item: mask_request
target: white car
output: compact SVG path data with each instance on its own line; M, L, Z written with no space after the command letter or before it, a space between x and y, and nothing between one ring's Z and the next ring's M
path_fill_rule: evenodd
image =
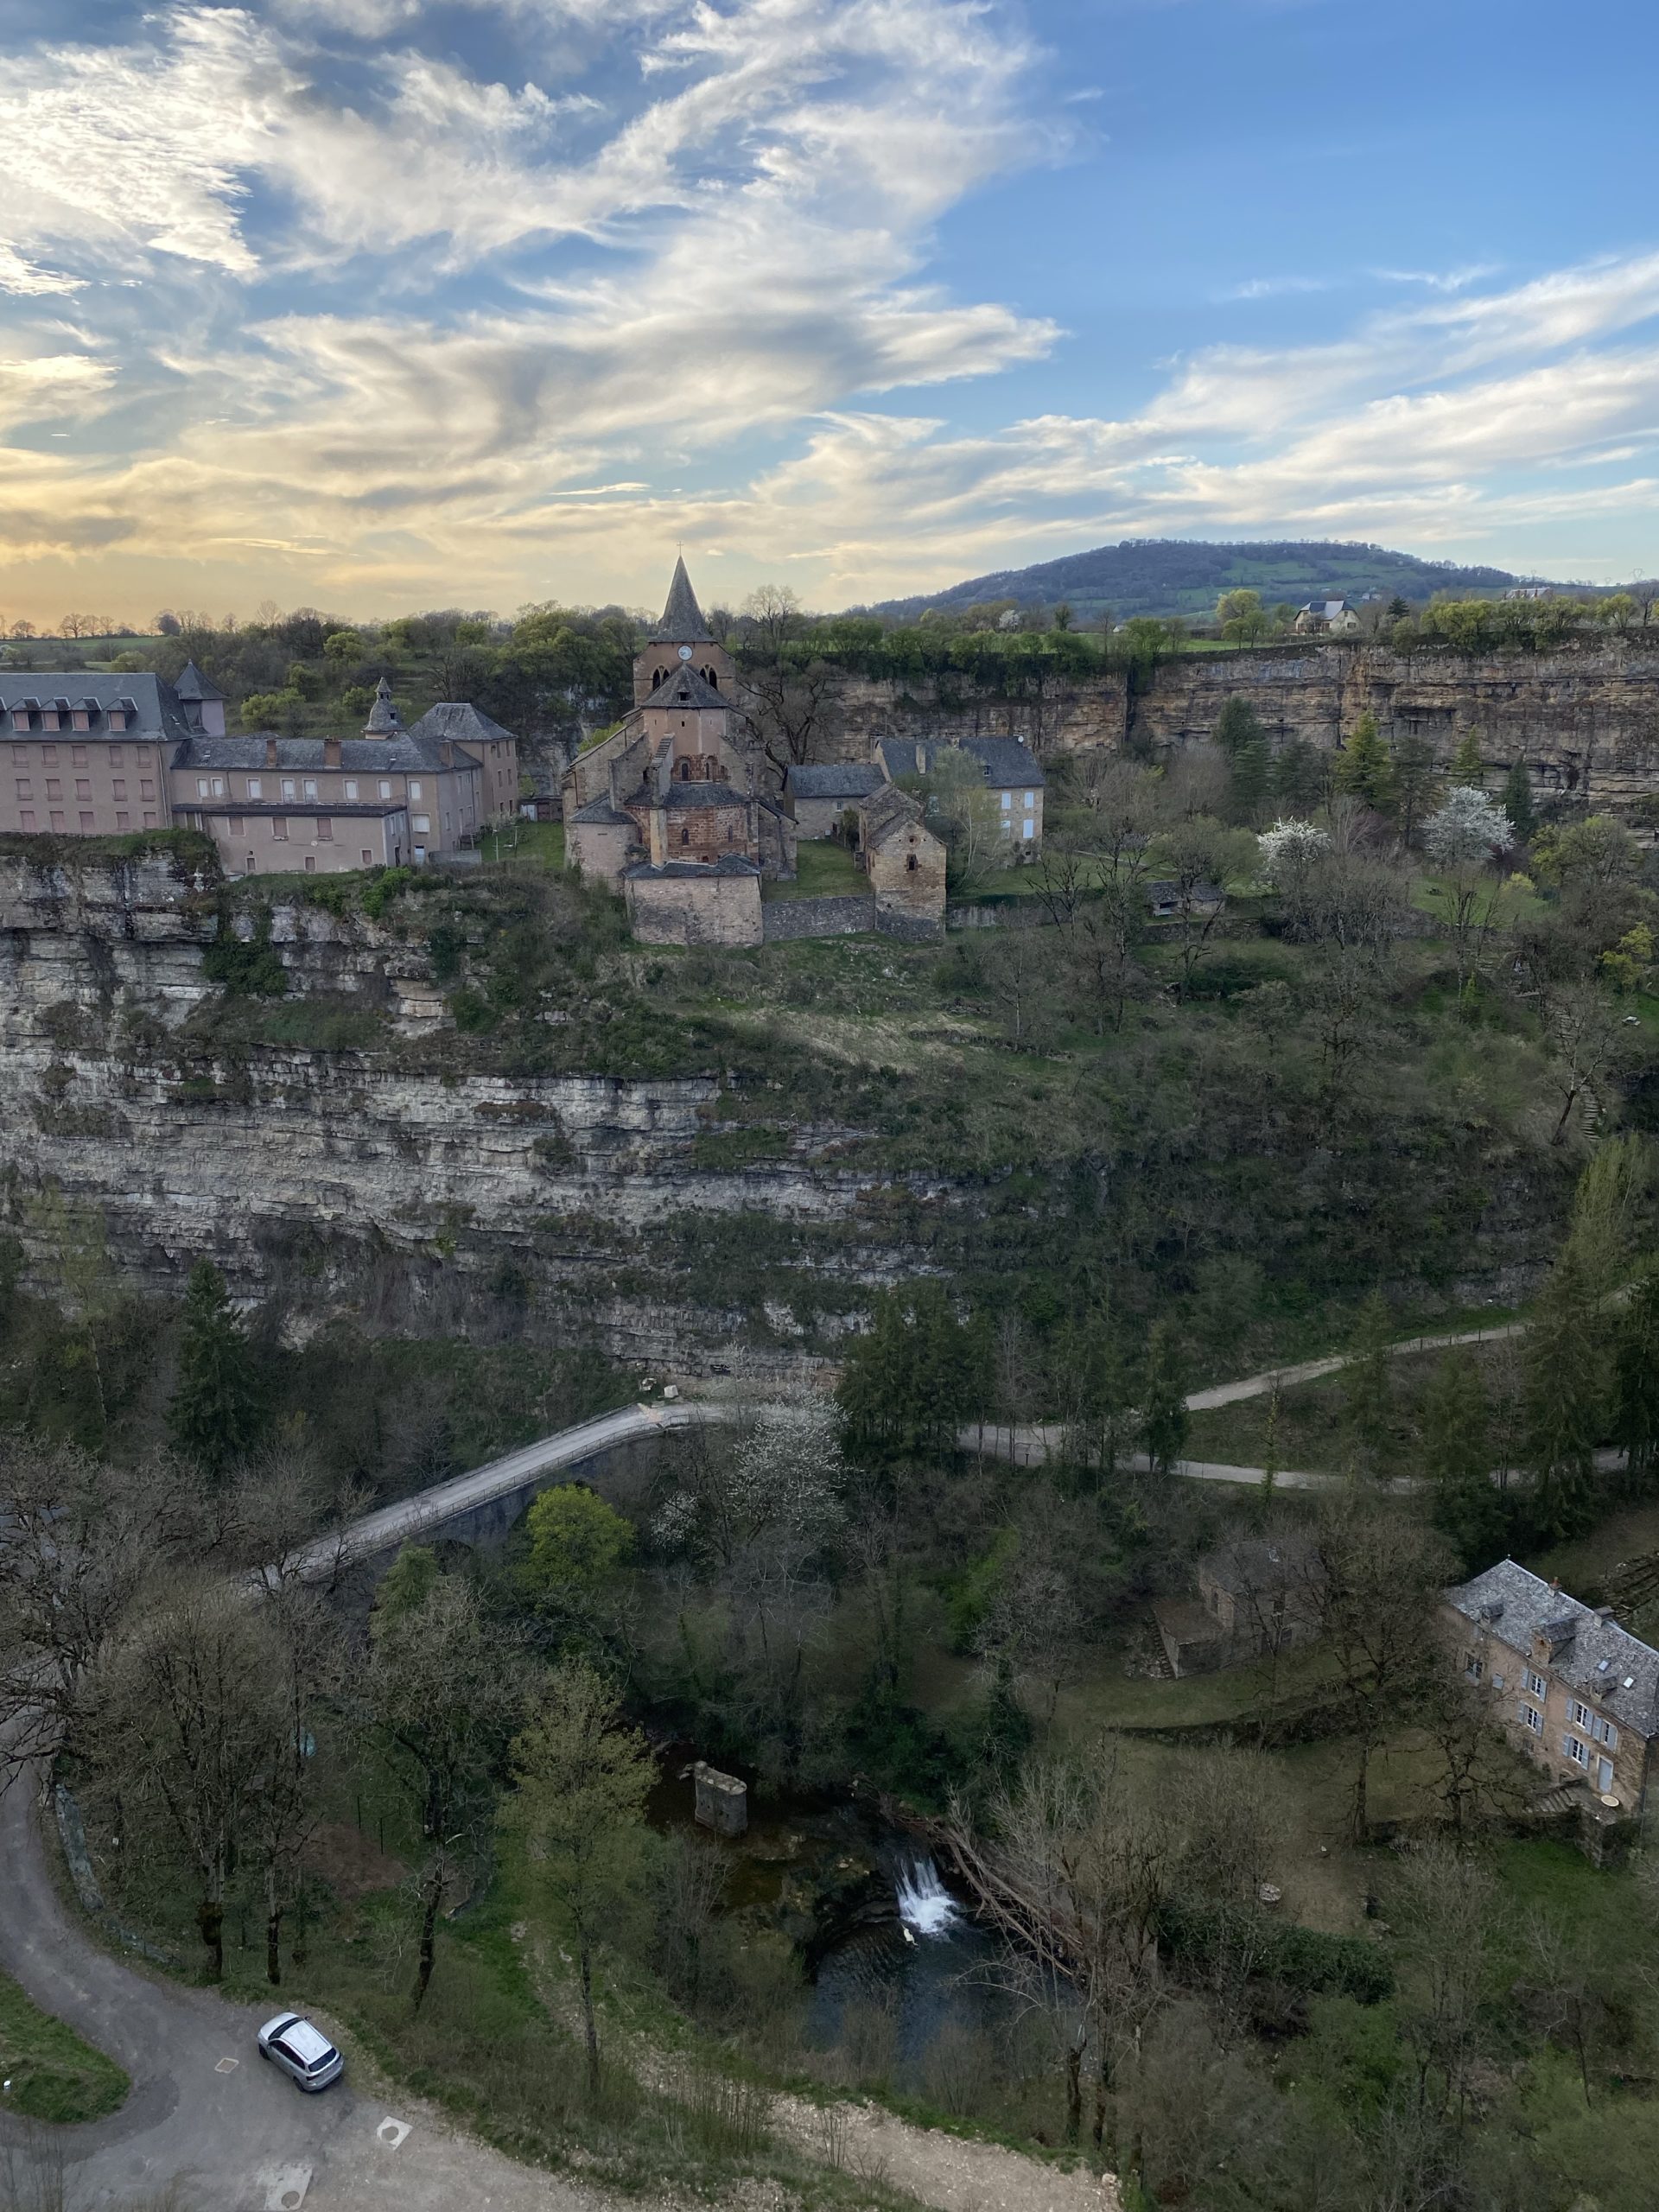
M321 2090L340 2078L343 2071L343 2059L340 2052L312 2023L295 2012L283 2012L270 2020L257 2031L257 2044L263 2056L283 2068L303 2090L312 2092Z

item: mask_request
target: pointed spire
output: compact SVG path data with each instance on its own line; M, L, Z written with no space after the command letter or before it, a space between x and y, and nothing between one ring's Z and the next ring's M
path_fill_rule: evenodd
M713 643L712 633L706 625L682 556L677 561L663 617L650 633L655 640L671 643Z
M188 659L173 687L180 702L198 703L205 700L220 700L226 696L204 678L193 659Z
M377 684L376 696L364 733L367 737L386 737L401 734L403 727L388 679L383 675Z

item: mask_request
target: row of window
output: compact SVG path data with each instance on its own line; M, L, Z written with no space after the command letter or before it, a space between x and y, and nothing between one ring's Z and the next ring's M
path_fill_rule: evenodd
M1013 792L1006 791L1001 793L1001 810L1006 812L1012 811ZM1028 810L1033 808L1035 801L1035 793L1027 790L1023 795L1023 807Z
M1618 1726L1579 1700L1568 1700L1569 1722L1610 1751L1617 1749L1619 1738ZM1548 1697L1548 1680L1529 1668L1523 1671L1523 1689L1526 1696L1541 1700ZM1518 1707L1522 1722L1533 1733L1541 1735L1545 1723L1538 1707L1522 1701ZM1478 1654L1471 1653L1465 1656L1465 1673L1471 1681L1479 1681L1484 1675L1484 1662ZM1504 1687L1504 1676L1494 1673L1491 1687L1500 1692ZM1570 1751L1579 1764L1586 1764L1588 1754L1580 1744L1581 1758ZM1577 1738L1564 1738L1564 1747Z
M117 744L99 747L99 759L107 761L112 768L124 766L124 747ZM77 767L90 765L91 748L74 744L69 748L73 765ZM39 748L41 765L48 766L57 762L60 748L54 743L42 743ZM18 744L10 748L10 756L16 766L30 765L30 748Z
M285 801L317 801L320 784L315 777L281 777L271 796ZM198 798L224 798L228 795L226 778L217 775L199 775L196 779ZM263 801L265 798L264 777L250 775L245 779L245 798L251 802ZM343 798L348 804L359 800L359 781L349 777L344 782ZM392 779L378 779L378 796L382 799L391 799L395 795ZM424 796L421 781L411 779L407 785L407 797L417 802Z
M43 703L29 701L15 703L10 710L13 729L24 734L32 728L32 715L38 714L42 730L69 728L86 732L99 716L100 708L96 701L73 705L66 701ZM131 728L137 716L135 704L127 700L101 710L110 730L124 731Z
M20 829L24 833L35 833L40 827L34 808L25 807L20 812ZM47 827L52 834L67 833L67 815L62 811L50 810ZM96 817L91 810L82 810L78 813L78 829L81 834L93 834L96 830ZM114 826L118 832L131 830L135 826L130 811L118 810ZM144 811L139 827L148 830L161 826L156 811Z
M45 798L48 804L60 800L64 797L60 779L48 776L45 780ZM35 798L32 779L19 777L16 780L16 797L21 803L28 804ZM92 800L93 795L91 779L76 778L74 781L74 796L78 801ZM126 779L122 776L111 779L111 796L118 804L125 801L128 796ZM156 797L156 786L152 779L140 779L140 798L153 801Z

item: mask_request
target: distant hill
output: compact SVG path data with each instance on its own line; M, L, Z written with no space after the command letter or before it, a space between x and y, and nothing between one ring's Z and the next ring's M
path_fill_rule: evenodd
M955 608L991 600L1011 599L1024 606L1051 607L1065 601L1085 624L1109 605L1120 620L1140 614L1207 614L1221 592L1241 586L1256 588L1269 607L1283 601L1300 605L1318 595L1358 597L1372 592L1422 601L1445 588L1467 594L1501 590L1522 580L1500 569L1426 561L1374 545L1316 541L1215 543L1151 539L1125 541L1025 568L982 575L937 592L882 603L877 612L912 620L928 607Z

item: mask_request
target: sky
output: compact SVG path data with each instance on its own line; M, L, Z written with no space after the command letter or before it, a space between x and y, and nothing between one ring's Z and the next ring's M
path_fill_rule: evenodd
M366 619L419 607L659 602L679 543L705 601L734 606L761 581L789 583L810 607L861 603L1129 537L1353 538L1549 577L1610 582L1659 570L1659 207L1650 140L1659 54L1646 9L1605 0L1589 34L1530 0L271 0L244 8L103 0L0 0L0 625L86 610L146 622L163 606L246 618L269 601Z

